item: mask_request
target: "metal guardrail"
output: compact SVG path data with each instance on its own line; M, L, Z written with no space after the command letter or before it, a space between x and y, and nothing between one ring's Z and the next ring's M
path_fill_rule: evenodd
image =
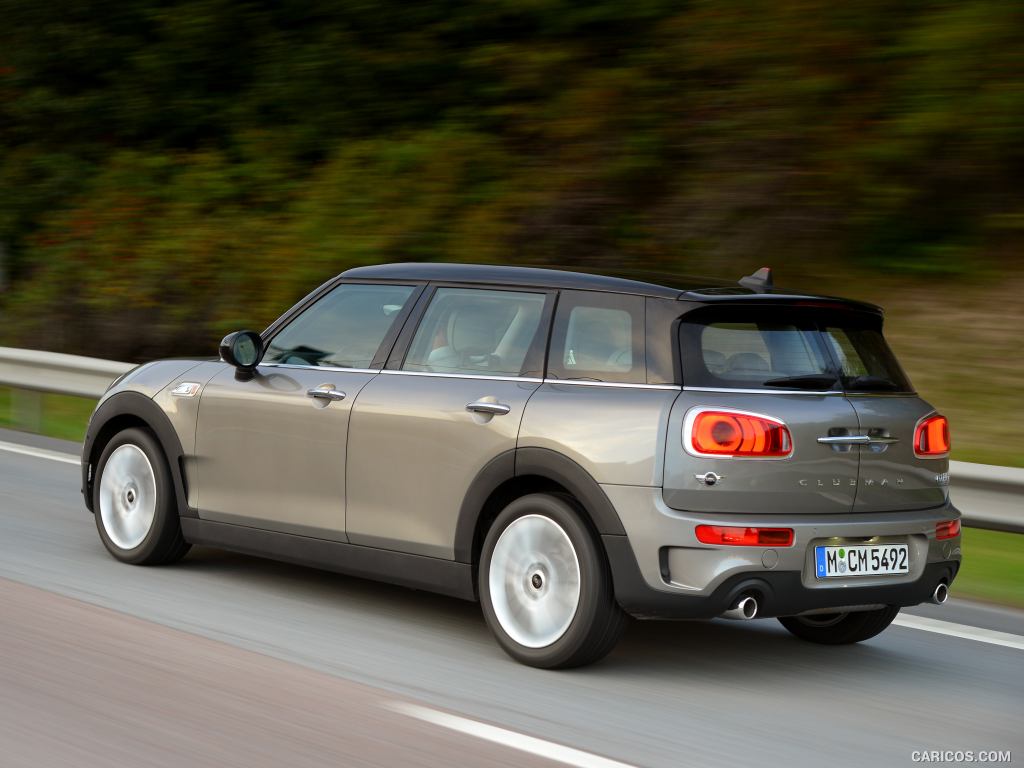
M132 368L131 364L81 356L5 347L0 347L0 384L37 392L49 392L86 397L99 398L113 380Z
M0 347L0 385L14 387L19 396L12 408L22 413L17 420L21 426L32 429L39 425L41 407L38 394L45 392L96 398L100 397L112 380L131 369L132 364L79 356L32 350ZM950 465L954 501L963 512L966 526L1024 533L1024 469L952 461Z

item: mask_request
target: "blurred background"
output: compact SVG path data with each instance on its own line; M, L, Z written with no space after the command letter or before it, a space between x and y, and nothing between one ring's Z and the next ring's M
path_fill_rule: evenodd
M952 419L956 459L1024 466L1021 330L1024 314L1024 5L1001 0L915 3L795 1L528 0L376 2L0 0L0 344L131 361L181 354L213 354L223 333L243 327L261 328L313 287L350 266L398 260L444 260L592 268L627 267L734 278L771 264L778 285L864 299L886 306L889 338L920 391ZM78 438L92 403L48 402L45 429ZM17 421L16 408L0 402L0 420Z

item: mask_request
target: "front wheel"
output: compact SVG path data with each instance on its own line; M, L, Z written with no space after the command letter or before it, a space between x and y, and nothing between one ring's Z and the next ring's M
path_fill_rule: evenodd
M611 574L601 546L571 504L562 498L546 494L532 494L513 501L497 518L485 538L479 572L479 592L485 619L505 652L522 663L540 668L567 668L593 663L610 652L622 634L627 618L614 599Z
M99 535L106 548L116 559L133 564L164 564L177 561L187 553L190 546L183 538L176 504L172 478L161 447L150 433L140 428L129 428L115 435L105 447L98 462L93 492L93 508Z
M828 645L852 644L875 637L890 625L900 611L898 606L891 606L880 609L858 612L817 614L779 618L780 623L790 632L797 637L810 642Z

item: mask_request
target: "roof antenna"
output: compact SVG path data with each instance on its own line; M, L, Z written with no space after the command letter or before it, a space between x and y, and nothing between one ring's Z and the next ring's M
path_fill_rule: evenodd
M744 277L738 281L739 285L759 293L769 293L774 289L771 267L762 267L752 274Z

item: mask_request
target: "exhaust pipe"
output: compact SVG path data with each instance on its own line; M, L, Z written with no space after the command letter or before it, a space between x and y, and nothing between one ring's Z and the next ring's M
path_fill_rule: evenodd
M735 620L750 620L756 617L758 610L758 602L753 596L744 596L738 600L734 607L722 614L723 618Z
M940 582L936 587L931 598L931 602L938 605L944 604L948 600L949 592L948 587L945 582Z

